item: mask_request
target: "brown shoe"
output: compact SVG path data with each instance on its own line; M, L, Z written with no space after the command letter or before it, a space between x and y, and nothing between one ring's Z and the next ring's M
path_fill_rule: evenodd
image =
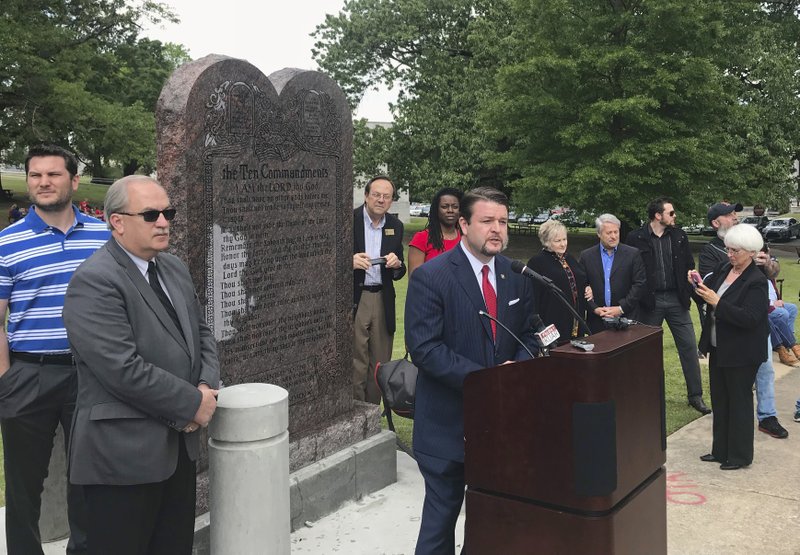
M791 347L791 351L799 361L800 359L800 344L796 344Z
M779 357L780 362L786 365L794 367L800 362L796 356L784 346L779 346L777 350Z

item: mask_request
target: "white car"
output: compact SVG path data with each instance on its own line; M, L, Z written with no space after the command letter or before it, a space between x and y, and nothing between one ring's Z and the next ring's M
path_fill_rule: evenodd
M422 205L414 203L410 205L409 212L410 216L420 217L422 214Z

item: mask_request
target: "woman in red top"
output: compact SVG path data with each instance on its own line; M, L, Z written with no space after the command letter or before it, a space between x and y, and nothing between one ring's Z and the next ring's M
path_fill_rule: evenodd
M460 239L460 234L458 230L458 221L460 214L460 201L463 193L459 190L452 188L444 188L436 193L431 204L428 223L425 229L415 234L409 244L408 274L411 275L415 269L423 263L455 247Z

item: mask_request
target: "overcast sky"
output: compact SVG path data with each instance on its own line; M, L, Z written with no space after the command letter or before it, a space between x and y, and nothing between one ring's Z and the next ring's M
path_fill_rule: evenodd
M314 40L310 35L318 25L324 21L325 13L337 13L344 4L343 0L294 0L259 2L251 0L161 0L171 6L181 20L179 24L163 24L159 27L146 26L144 35L164 42L183 43L194 60L213 53L244 59L256 66L266 75L286 67L318 69L311 55ZM372 121L392 121L388 103L397 98L391 91L382 90L377 92L368 90L354 116Z

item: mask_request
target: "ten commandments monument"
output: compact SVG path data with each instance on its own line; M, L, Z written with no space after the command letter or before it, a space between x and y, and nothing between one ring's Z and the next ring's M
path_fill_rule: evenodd
M211 327L217 339L224 385L264 381L289 390L291 470L314 463L380 432L378 408L352 401L352 120L346 98L337 84L321 73L287 68L267 77L248 62L213 54L178 68L161 92L156 112L158 139L158 176L179 212L173 226L172 251L187 262Z

